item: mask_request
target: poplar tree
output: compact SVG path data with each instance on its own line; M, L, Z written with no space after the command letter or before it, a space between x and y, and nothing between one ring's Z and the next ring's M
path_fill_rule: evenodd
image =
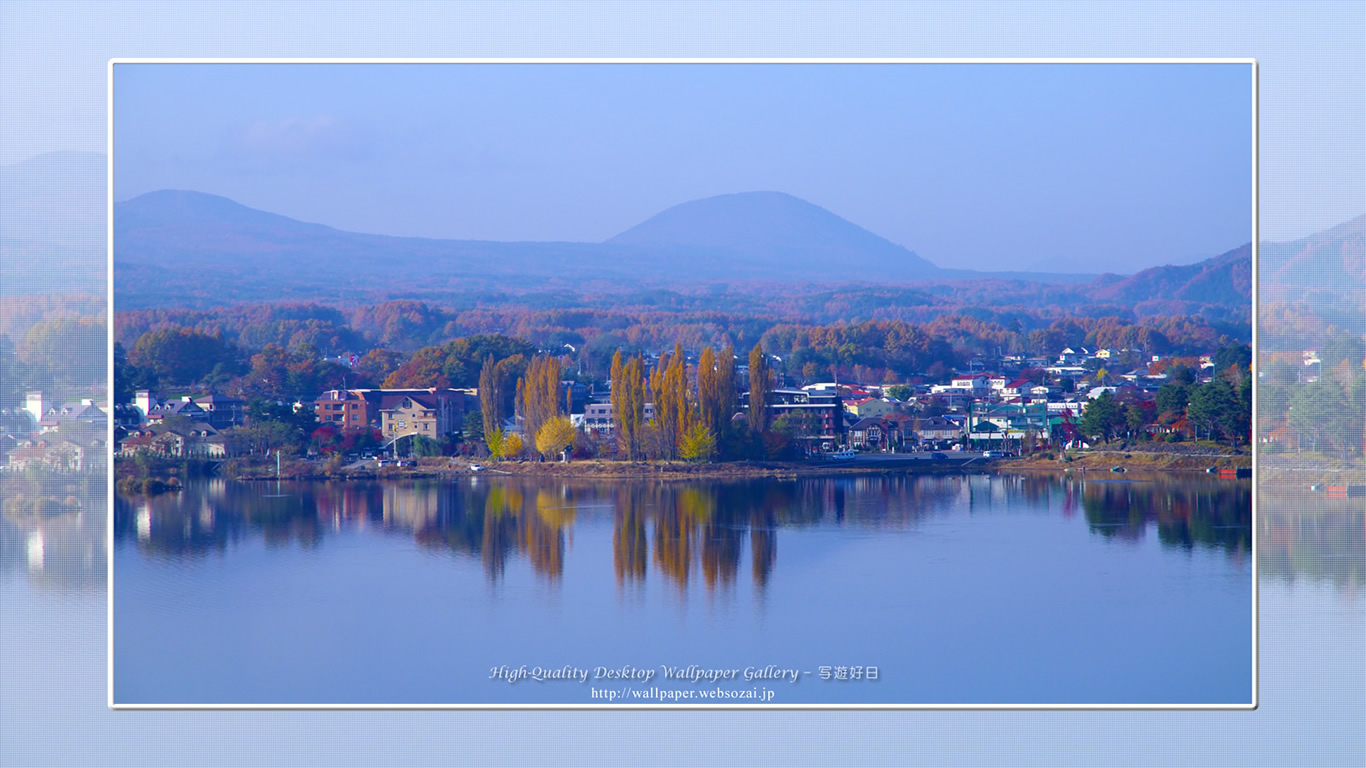
M639 456L641 452L641 436L646 414L646 394L643 357L639 355L627 366L625 377L628 388L629 398L627 416L630 427L631 452L632 456Z
M645 388L643 373L643 361L639 356L623 364L619 349L613 357L611 397L615 435L619 449L629 460L635 460L639 454L640 442L640 433L644 418Z
M518 407L523 419L523 434L533 438L538 434L543 424L559 415L560 364L558 358L550 356L537 356L532 358L524 378L519 380L517 394Z
M493 354L488 354L484 360L480 375L478 391L482 415L484 435L490 435L502 429L503 385L503 373L494 360Z
M718 438L723 435L726 428L737 409L737 403L735 379L735 355L733 346L728 344L717 359L718 420L715 433Z
M697 371L697 391L698 413L700 421L716 434L720 418L719 388L715 354L711 347L705 347L700 354Z
M679 441L686 430L689 414L685 356L680 345L676 345L672 357L661 356L660 366L652 377L651 387L655 408L655 424L660 433L662 446L666 458L672 459L677 457Z
M610 387L609 392L614 434L617 439L618 445L622 447L622 451L627 452L622 440L625 421L625 412L626 398L624 379L624 367L621 350L617 349L612 358L610 372Z
M748 420L751 430L756 433L761 433L767 430L767 408L771 375L767 358L760 344L756 343L749 355L749 383L750 387Z

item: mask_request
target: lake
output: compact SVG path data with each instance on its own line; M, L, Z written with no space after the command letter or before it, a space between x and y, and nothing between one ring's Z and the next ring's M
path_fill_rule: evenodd
M912 475L711 481L565 481L479 475L446 480L250 483L211 479L193 481L181 493L146 499L115 499L113 556L113 697L118 704L1085 704L1247 704L1252 700L1253 614L1251 483L1191 474L1040 474Z

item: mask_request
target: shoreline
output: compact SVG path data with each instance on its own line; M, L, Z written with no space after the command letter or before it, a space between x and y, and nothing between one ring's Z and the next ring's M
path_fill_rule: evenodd
M699 464L680 462L633 462L589 459L566 463L526 461L481 463L482 470L471 470L469 461L448 458L419 460L417 467L348 467L329 472L310 463L290 462L278 479L328 479L336 480L476 477L483 476L675 480L765 478L794 479L800 477L894 475L899 474L981 474L1002 471L1107 471L1121 465L1128 471L1204 472L1210 467L1251 468L1251 454L1185 453L1142 451L1097 450L1071 454L1068 459L1036 457L985 459L978 454L949 454L950 458L934 460L923 454L875 454L846 463L827 461L754 461ZM262 474L242 474L232 479L243 481L268 481L277 479L272 467L261 466Z

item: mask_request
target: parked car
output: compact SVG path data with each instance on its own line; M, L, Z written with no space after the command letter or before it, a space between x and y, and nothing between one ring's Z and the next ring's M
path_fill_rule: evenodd
M1003 451L990 450L982 452L983 458L1004 458L1006 454Z

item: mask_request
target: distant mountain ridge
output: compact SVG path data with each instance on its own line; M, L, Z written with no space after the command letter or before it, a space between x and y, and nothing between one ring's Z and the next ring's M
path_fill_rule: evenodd
M1090 295L1093 300L1123 303L1135 303L1156 298L1206 304L1231 305L1250 301L1252 284L1251 244L1249 243L1210 259L1193 264L1176 266L1170 265L1149 268L1127 277L1106 275L1098 278Z
M104 295L106 283L106 163L104 154L80 152L54 152L33 157L24 162L0 166L0 295L49 294L75 293Z
M1344 289L1366 291L1366 213L1326 230L1295 241L1283 243L1263 243L1259 254L1262 283L1282 287L1302 287L1328 289Z
M721 195L678 204L605 241L609 243L665 251L697 251L728 252L742 258L785 266L796 273L834 279L858 260L872 260L894 280L930 279L941 276L944 270L912 252L807 201L780 192L762 191Z
M114 204L115 269L134 268L145 277L150 270L186 268L224 270L231 266L249 273L289 265L326 264L353 277L382 265L394 277L419 277L422 285L458 278L504 278L512 274L531 285L562 285L586 278L592 280L835 282L908 282L995 277L1069 283L1085 282L1094 276L1026 273L991 273L943 269L908 250L807 201L779 192L756 192L717 196L675 206L601 243L507 242L432 239L355 233L253 209L221 196L185 190L160 190ZM877 267L862 278L866 264Z
M254 209L224 197L186 190L162 190L114 204L116 286L120 295L137 294L136 283L178 284L174 273L192 269L245 300L256 292L299 298L363 294L414 295L482 289L518 291L608 289L625 286L744 282L815 284L951 283L982 280L1063 284L1079 302L1132 305L1155 301L1182 313L1205 304L1228 306L1251 305L1250 245L1193 265L1154 267L1130 276L979 272L942 268L910 251L807 201L779 192L751 192L715 196L674 206L601 243L505 242L431 239L354 233ZM215 300L202 291L197 301Z

